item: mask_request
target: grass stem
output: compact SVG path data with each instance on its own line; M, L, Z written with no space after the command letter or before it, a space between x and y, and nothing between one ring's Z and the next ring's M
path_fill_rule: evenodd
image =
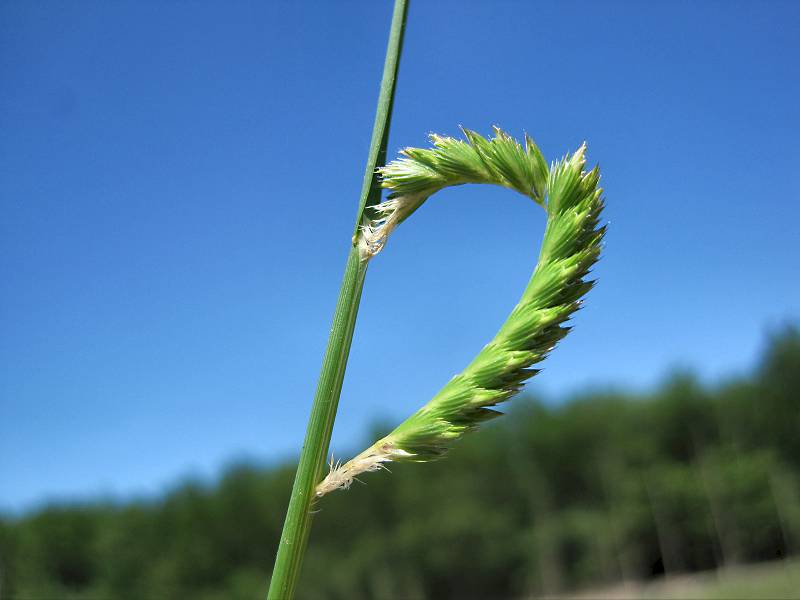
M384 165L397 74L407 11L407 0L395 0L391 27L375 120L353 236L353 240L348 256L327 346L289 503L268 593L268 600L289 600L294 596L308 540L312 517L311 509L315 494L315 487L322 477L337 409L368 262L361 259L355 238L359 235L364 210L380 201L381 191L376 169Z

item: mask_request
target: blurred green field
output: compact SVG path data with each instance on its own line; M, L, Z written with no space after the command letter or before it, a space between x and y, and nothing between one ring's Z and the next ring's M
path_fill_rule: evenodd
M556 596L552 598L583 600L635 600L734 600L767 599L784 600L800 598L800 560L787 560L760 564L732 567L716 571L688 575L665 577L658 581L645 584L641 583L622 584L604 588L590 589L571 595Z
M753 373L711 385L679 372L651 392L592 391L553 405L529 396L521 397L511 413L458 445L446 460L424 465L396 465L391 472L364 475L364 484L326 497L319 503L297 598L320 600L602 598L627 599L706 598L800 598L800 328L790 327L773 336ZM45 505L22 515L0 515L0 599L120 599L190 598L194 600L251 600L265 595L291 487L293 464L269 467L233 465L215 482L186 481L152 499Z

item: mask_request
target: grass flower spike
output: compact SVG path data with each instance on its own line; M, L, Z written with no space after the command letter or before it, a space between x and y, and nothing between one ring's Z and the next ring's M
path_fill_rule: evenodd
M412 461L423 462L440 458L457 439L486 421L502 414L492 408L521 391L525 381L539 372L535 367L571 329L564 324L581 305L582 299L595 282L585 279L594 263L598 260L605 228L598 224L603 205L598 168L585 171L585 145L548 167L539 149L527 135L523 145L496 127L494 139L487 139L465 128L466 141L431 134L432 149L405 148L401 158L379 169L383 187L391 191L387 200L371 208L371 219L363 224L358 242L362 260L368 261L383 249L391 232L436 192L446 187L470 183L488 183L510 188L532 199L546 210L547 222L538 263L520 300L496 335L464 370L453 378L426 404L388 435L345 464L335 466L315 490L318 497L337 489L349 487L358 474L380 469L388 462Z

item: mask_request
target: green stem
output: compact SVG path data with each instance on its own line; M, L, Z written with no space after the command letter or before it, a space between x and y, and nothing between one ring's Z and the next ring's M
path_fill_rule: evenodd
M290 600L294 595L310 531L312 504L315 498L315 487L322 478L351 343L368 261L361 259L355 240L365 210L380 200L381 193L376 169L385 164L388 135L396 80L406 18L408 0L395 0L393 15L376 115L356 220L352 245L348 256L328 342L301 453L269 589L268 600Z

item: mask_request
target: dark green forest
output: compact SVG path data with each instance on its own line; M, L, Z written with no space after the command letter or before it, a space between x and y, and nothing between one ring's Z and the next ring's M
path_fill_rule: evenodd
M318 506L299 597L316 599L403 598L502 598L547 594L610 582L657 578L665 575L782 558L800 551L800 330L793 326L774 334L753 373L712 386L703 386L689 373L676 373L647 395L612 391L587 393L553 405L528 395L515 400L512 412L459 444L447 459L433 464L392 466L392 472L367 475L363 484L325 498ZM264 597L291 484L292 464L273 469L240 464L227 470L215 484L184 483L155 501L53 505L20 516L0 518L0 595L4 598L183 598L210 599Z

